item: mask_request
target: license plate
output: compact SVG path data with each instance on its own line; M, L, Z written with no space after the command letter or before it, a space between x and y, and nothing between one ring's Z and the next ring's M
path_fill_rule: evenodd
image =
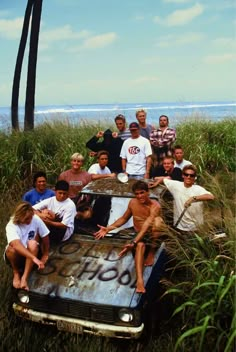
M78 334L82 334L83 332L83 327L75 323L68 322L66 321L58 320L57 323L57 329L61 331L65 331Z

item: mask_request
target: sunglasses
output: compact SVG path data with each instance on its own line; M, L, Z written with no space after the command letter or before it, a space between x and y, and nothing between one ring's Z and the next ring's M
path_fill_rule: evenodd
M194 174L184 173L182 174L186 177L194 178L197 176Z

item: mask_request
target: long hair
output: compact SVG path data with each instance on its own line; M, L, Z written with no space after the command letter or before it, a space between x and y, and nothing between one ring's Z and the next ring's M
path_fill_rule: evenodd
M25 217L27 213L31 213L34 214L34 211L31 204L29 202L23 201L17 205L12 216L13 223L17 225L21 224L22 223L21 219Z

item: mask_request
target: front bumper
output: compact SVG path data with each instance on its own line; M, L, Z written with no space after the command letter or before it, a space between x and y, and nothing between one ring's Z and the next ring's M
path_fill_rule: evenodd
M55 326L60 330L67 331L73 333L81 334L86 333L95 335L99 336L103 336L115 338L132 339L136 339L140 337L143 331L144 327L143 323L137 327L132 327L112 325L79 319L71 318L58 315L45 313L26 308L14 303L13 305L13 309L16 315L22 318L46 325L51 325Z

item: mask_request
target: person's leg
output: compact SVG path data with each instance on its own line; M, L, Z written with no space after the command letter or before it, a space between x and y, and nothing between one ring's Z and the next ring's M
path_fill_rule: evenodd
M29 290L28 284L27 281L30 273L32 269L34 264L32 260L30 258L26 258L24 271L22 277L21 276L20 288L27 290ZM39 248L39 243L35 240L30 240L29 242L28 240L28 245L27 249L35 256L37 256Z
M136 292L139 293L145 293L146 291L144 286L143 277L143 265L144 261L145 245L143 242L139 242L137 245L135 255L135 259L136 275L137 279L136 288Z
M165 224L162 218L160 217L156 217L152 228L151 241L149 251L144 263L145 266L152 266L154 262L154 258L156 250L156 241L157 239L164 230L165 226Z
M22 255L21 257L12 246L8 245L8 246L6 249L5 254L12 267L13 271L13 287L18 289L19 287L20 289L21 279L21 269L20 265L23 261Z

